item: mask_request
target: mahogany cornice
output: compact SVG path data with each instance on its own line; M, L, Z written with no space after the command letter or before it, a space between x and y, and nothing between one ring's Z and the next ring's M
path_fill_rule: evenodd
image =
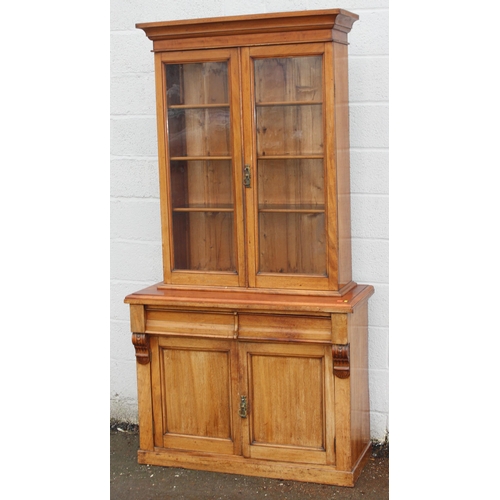
M148 38L153 41L208 37L220 37L249 35L256 34L263 35L271 33L297 32L313 30L336 30L347 34L351 29L354 22L359 19L359 16L343 9L333 9L329 10L321 10L264 14L249 16L238 16L145 23L136 23L136 28L144 30Z

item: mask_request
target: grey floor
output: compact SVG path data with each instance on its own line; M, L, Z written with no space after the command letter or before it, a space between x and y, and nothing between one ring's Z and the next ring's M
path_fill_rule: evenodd
M364 469L354 488L348 488L283 480L171 468L137 464L138 435L137 430L124 430L115 425L111 430L110 443L110 500L133 500L178 499L194 500L207 499L249 499L263 498L267 500L276 499L301 500L310 499L345 499L384 500L389 498L389 468L388 447L381 447L376 449Z

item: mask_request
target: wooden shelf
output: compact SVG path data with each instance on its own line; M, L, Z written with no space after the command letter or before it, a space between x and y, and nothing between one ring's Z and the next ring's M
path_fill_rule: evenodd
M321 101L278 101L274 102L259 102L255 103L256 107L273 106L293 106L298 105L296 106L313 105L321 105L324 103Z
M266 205L268 206L259 207L259 212L262 213L316 213L324 213L325 211L324 206L320 208L318 207L294 205L278 205L274 206Z
M220 207L214 206L216 207L178 207L172 208L173 212L234 212L234 208Z
M170 161L223 161L232 160L232 156L176 156L170 158Z
M281 160L314 159L320 159L320 160L324 159L324 155L309 154L311 155L257 155L257 159L260 160Z
M202 109L225 108L229 108L230 105L227 103L222 103L220 104L189 104L169 105L168 107L169 111L171 109Z

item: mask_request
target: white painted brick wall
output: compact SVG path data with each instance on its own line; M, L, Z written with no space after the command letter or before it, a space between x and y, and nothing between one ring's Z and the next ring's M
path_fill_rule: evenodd
M162 279L161 245L157 161L153 56L151 52L152 44L141 30L135 29L135 23L170 20L285 11L342 8L353 11L360 16L349 36L350 107L353 275L356 282L374 284L376 292L369 304L369 345L370 395L372 438L383 440L388 430L389 317L388 220L389 207L388 192L388 88L388 49L389 17L388 0L342 0L336 4L323 0L259 0L252 2L233 0L210 2L203 0L187 0L183 2L171 0L112 0L111 11L111 317L111 418L137 422L137 406L134 351L130 339L128 308L123 302L125 295Z

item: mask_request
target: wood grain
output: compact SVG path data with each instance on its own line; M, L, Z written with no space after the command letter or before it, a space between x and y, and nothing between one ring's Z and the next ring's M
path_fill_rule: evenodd
M235 474L240 474L272 478L350 487L354 486L354 482L361 472L364 462L369 459L369 449L365 452L364 461L360 461L352 471L341 471L329 465L310 464L287 462L276 460L265 460L234 456L230 457L218 454L179 451L164 449L151 452L139 450L138 455L139 463L192 469Z
M325 358L328 354L328 349L320 345L279 344L265 343L249 343L241 342L240 347L240 359L242 374L242 393L247 394L250 402L250 412L243 431L243 452L246 457L325 464L327 446L333 446L333 442L327 444L325 434L326 420L332 418L332 413L327 411L324 395Z
M177 308L190 308L194 307L200 310L218 310L261 311L265 312L280 311L286 313L303 313L323 315L327 313L344 313L353 312L355 306L373 295L375 289L370 285L357 285L342 296L337 296L330 293L326 294L312 293L307 291L302 293L285 293L278 289L266 291L255 291L251 289L241 289L235 288L230 290L212 287L208 289L192 289L184 287L160 287L162 284L151 286L127 296L124 301L129 304L144 304L148 306L173 306Z
M348 322L349 328L349 341L351 348L350 364L351 366L350 372L351 396L351 454L353 462L358 460L364 450L370 443L370 413L369 394L368 371L369 367L368 360L368 303L365 301L356 308Z
M347 35L358 16L342 9L321 10L137 24L154 43L164 274L162 282L127 296L137 362L140 439L139 463L144 463L348 486L353 485L370 453L368 376L367 303L375 289L352 282L351 257ZM242 183L244 170L250 181Z
M350 196L350 151L349 128L349 106L347 46L339 44L333 44L334 67L335 75L334 86L335 90L334 101L335 129L335 146L336 154L338 214L338 237L339 287L351 281L352 277L351 248L351 219Z
M154 424L152 414L153 413L152 400L151 369L151 363L144 364L137 361L136 364L138 402L139 442L140 450L154 450L154 432L153 434Z
M159 401L162 417L162 446L169 448L187 449L232 454L235 447L235 432L233 423L232 400L234 396L233 379L232 371L236 370L233 357L234 343L218 340L185 339L165 337L158 337L159 364L155 368L158 372L161 396Z
M295 316L276 315L264 314L260 315L256 314L244 314L239 314L238 327L238 338L250 340L264 339L269 340L277 340L313 342L331 342L331 322L329 317L317 317Z
M143 305L130 305L130 323L131 331L135 333L145 333L145 310Z
M181 335L213 337L222 337L233 338L235 327L235 318L234 314L228 313L224 314L210 313L201 313L197 311L181 311L155 310L148 309L146 315L146 331L149 333L168 333L174 335Z
M229 17L147 23L140 23L135 26L145 31L146 35L153 41L153 47L155 51L161 51L231 46L244 46L289 43L296 43L302 41L331 41L335 40L342 43L347 43L347 35L353 24L359 17L355 14L342 9L291 12Z

